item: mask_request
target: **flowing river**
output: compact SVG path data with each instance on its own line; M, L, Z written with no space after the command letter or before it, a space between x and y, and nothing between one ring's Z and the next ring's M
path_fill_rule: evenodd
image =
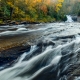
M21 55L17 57L13 63L9 66L7 66L7 63L1 64L0 69L0 80L80 80L80 23L76 22L73 22L70 17L70 16L67 17L70 19L65 22L57 23L46 23L40 24L22 25L8 26L10 25L4 26L0 26L0 48L1 52L5 50L3 49L7 49L11 47L11 46L13 47L21 45L25 46L27 43L30 44L31 44L29 49L28 51L21 50L23 51ZM9 57L16 52L19 53L16 51L11 51L14 53L10 53L9 51L9 56L7 51L6 55ZM4 51L2 55L0 52L0 58L5 57L3 56L7 57L3 54L5 53ZM28 48L24 49L26 50ZM15 55L17 55L16 53Z

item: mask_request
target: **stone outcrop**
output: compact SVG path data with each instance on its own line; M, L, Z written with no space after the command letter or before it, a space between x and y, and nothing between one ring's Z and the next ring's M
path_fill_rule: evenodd
M78 16L77 21L80 22L80 16Z

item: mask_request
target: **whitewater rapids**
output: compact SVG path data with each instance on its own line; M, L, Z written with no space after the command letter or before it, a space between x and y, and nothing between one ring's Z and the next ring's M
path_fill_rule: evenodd
M71 65L75 65L75 64L79 63L78 58L78 57L80 50L80 38L78 35L75 40L72 41L62 45L59 45L55 47L51 45L46 47L42 52L38 54L37 52L33 57L34 51L35 53L38 48L39 50L39 46L35 45L31 47L30 51L28 52L23 53L22 55L17 62L18 63L15 63L12 67L5 69L1 71L0 72L0 80L68 80L67 77L68 79L70 75L74 75L74 73L67 73L67 72L69 69ZM33 55L32 56L32 57L29 56Z

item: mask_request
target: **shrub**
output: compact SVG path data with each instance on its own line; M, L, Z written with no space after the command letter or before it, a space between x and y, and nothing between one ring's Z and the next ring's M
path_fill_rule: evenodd
M80 10L78 13L78 16L80 16Z

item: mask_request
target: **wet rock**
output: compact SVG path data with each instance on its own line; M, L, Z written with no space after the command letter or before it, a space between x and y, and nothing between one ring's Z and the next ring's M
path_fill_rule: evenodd
M53 45L54 47L55 43L52 41L51 41L47 44L49 45Z
M9 25L7 23L4 23L0 24L0 26L4 26Z
M12 21L8 24L11 26L12 25L19 25L20 23L16 21Z
M70 38L74 38L76 36L74 35L69 35L67 36L63 36L55 37L54 40L65 39Z
M28 24L28 22L27 21L23 21L19 24Z
M42 46L46 46L53 45L54 47L55 43L51 41L47 42L40 42L36 45L40 47Z
M74 16L72 17L73 21L77 21L77 16Z
M39 22L33 22L23 21L19 24L26 24L24 25L29 24L39 24Z
M29 45L25 46L19 46L5 50L4 50L0 52L0 57L14 57L19 55L17 54L22 54L24 52L28 52L29 51L31 46Z
M25 52L26 52L30 51L30 47L32 46L28 45L26 46L20 46L9 49L5 50L0 52L0 66L11 62L15 60L22 54Z
M16 21L12 21L8 24L13 25L17 24L16 23Z
M16 57L4 57L6 58L0 57L0 66L4 65L8 63L9 65L16 59L18 58Z

